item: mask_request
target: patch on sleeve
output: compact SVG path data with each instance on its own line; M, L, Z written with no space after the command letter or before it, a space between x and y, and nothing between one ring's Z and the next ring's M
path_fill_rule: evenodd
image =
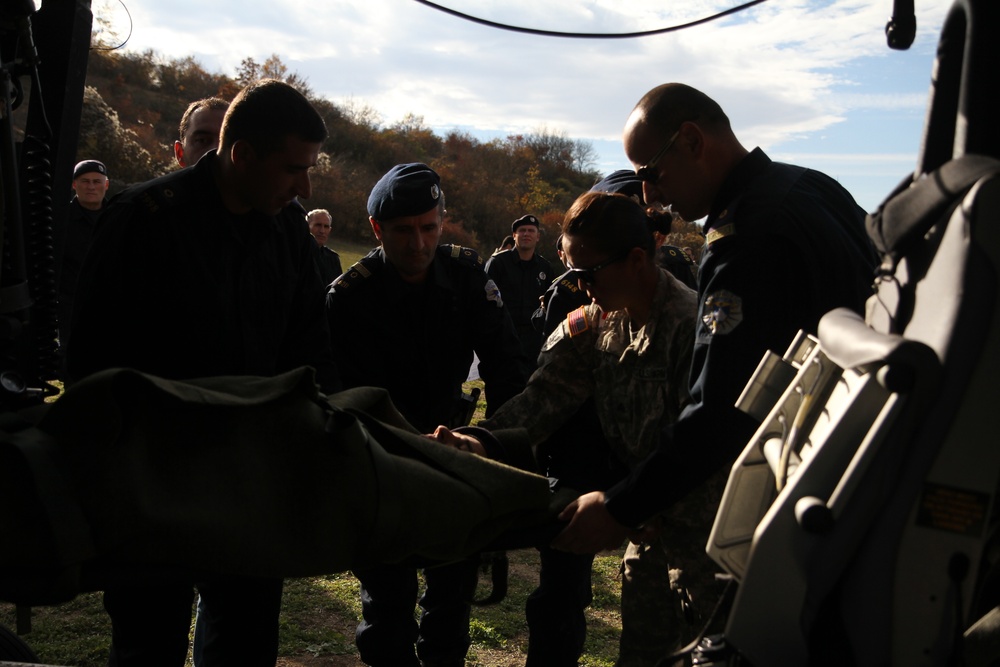
M498 287L492 279L488 279L485 285L485 292L487 300L490 301L495 302L498 308L502 308L503 304L500 291Z
M740 297L726 290L722 290L709 294L706 298L702 310L702 321L712 335L722 335L733 331L743 319L742 306L742 301Z
M567 326L571 337L575 336L584 332L590 328L590 324L588 321L585 307L581 306L567 315Z

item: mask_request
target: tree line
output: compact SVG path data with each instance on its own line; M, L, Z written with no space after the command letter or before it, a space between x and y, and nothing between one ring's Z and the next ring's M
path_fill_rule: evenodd
M569 139L562 133L545 129L484 142L457 130L438 137L416 113L388 125L374 108L353 102L342 106L316 95L303 77L289 70L276 53L261 63L246 57L232 76L207 71L194 57L168 59L150 50L140 53L92 48L89 56L77 159L100 159L108 166L113 192L175 169L172 148L181 114L192 100L215 96L230 100L245 85L260 78L277 78L294 86L309 98L326 122L329 134L312 175L313 193L305 207L329 209L334 217L333 237L363 244L374 241L367 219L366 204L371 187L393 165L405 162L426 162L441 175L448 211L442 241L469 246L487 254L509 233L511 221L529 212L539 217L547 236L544 253L555 259L549 247L555 241L564 213L578 196L603 176L593 168L594 151L589 142ZM679 222L669 242L675 245L701 245L696 228Z

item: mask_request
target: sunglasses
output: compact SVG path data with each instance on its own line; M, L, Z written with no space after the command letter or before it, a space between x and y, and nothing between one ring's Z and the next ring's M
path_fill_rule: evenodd
M658 177L657 164L666 152L672 147L679 135L680 129L678 129L669 139L666 143L657 153L650 162L636 170L636 175L639 180L645 182L654 183Z
M631 253L631 248L618 255L597 265L587 269L579 269L571 267L569 271L571 280L580 280L587 285L594 285L596 281L596 273L613 264L622 261Z

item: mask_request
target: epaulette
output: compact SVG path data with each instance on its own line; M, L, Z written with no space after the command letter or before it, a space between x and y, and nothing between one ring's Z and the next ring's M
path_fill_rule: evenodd
M450 244L443 244L438 247L438 253L451 258L460 260L464 263L480 268L483 268L485 262L478 252L471 248Z
M721 239L736 234L735 223L729 223L712 229L706 234L706 244L709 246Z
M347 269L347 271L337 278L331 285L331 291L343 288L345 289L357 284L369 277L380 272L384 267L384 262L378 257L373 254L364 257Z

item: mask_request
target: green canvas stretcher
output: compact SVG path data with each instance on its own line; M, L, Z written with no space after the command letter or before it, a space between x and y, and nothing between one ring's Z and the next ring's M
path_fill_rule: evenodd
M211 574L293 577L330 573L378 562L447 562L479 551L504 534L552 525L557 512L576 496L569 491L553 495L546 478L441 445L418 434L395 409L384 389L358 388L327 397L318 392L310 369L303 368L274 378L228 377L178 383L120 368L99 373L75 385L55 403L2 418L0 432L0 599L21 604L53 604L116 580L177 576L194 581ZM501 442L525 447L523 431L496 432Z

